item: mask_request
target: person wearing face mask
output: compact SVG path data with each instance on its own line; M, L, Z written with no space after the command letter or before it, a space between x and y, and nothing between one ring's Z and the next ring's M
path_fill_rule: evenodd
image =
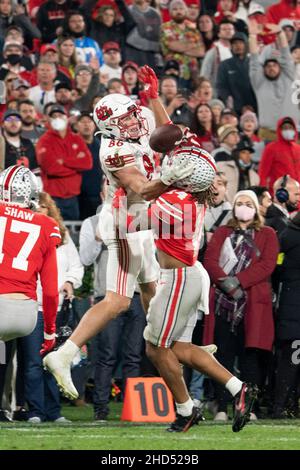
M297 142L298 134L295 122L291 117L285 117L277 121L277 138L274 142L270 143L265 147L260 163L259 168L260 184L268 187L269 191L273 196L273 188L274 182L285 174L300 182L300 146Z
M270 227L265 227L259 213L259 203L254 191L244 190L237 193L233 202L233 216L226 225L218 228L213 235L205 253L204 265L211 277L210 313L205 320L204 343L214 342L218 347L216 358L229 370L233 371L236 355L238 359L238 367L241 372L241 379L256 385L261 388L263 384L265 361L272 350L274 335L274 328L272 312L272 297L270 277L275 267L279 249L276 234ZM227 409L229 398L217 384L216 391L218 406L218 412L215 419L224 421L228 420ZM253 413L251 419L257 418Z
M86 144L80 136L72 132L68 126L68 120L64 108L59 105L53 105L48 112L49 120L49 129L38 141L36 146L37 158L42 171L42 178L45 192L49 193L55 201L61 212L62 216L65 220L79 220L79 213L78 196L80 193L82 178L82 171L91 169L93 163L91 154Z
M28 57L24 57L23 52L23 46L20 42L10 40L5 42L3 48L3 59L1 64L0 73L0 80L4 79L9 71L15 73L19 75L25 72L33 70L33 65L31 61Z

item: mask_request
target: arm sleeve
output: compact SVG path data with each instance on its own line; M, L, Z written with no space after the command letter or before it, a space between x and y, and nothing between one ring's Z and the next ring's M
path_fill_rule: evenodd
M91 222L89 219L85 219L82 224L79 237L79 254L81 262L86 266L90 266L95 262L101 251L103 246L102 242L98 242L95 238L95 233Z
M292 58L289 47L282 47L284 48L280 48L281 56L281 63L282 71L287 75L290 80L294 81L295 77L295 65Z
M82 264L80 260L79 254L73 241L69 235L67 235L67 240L64 246L66 250L68 259L68 265L63 277L63 284L68 281L73 284L74 288L78 288L81 286L84 273L84 269Z
M262 83L265 78L263 72L263 67L259 61L259 55L256 53L250 55L249 66L249 75L251 84L254 90L261 86Z
M207 249L205 253L204 264L205 269L207 270L211 279L212 283L218 283L218 279L223 277L227 277L227 275L219 265L219 260L222 247L225 240L228 235L228 230L224 230L224 227L219 227L214 233L209 243L208 244Z
M259 166L259 171L258 171L260 179L260 185L269 187L269 179L270 177L271 169L273 162L273 153L272 149L272 145L270 149L270 144L265 147L265 148L263 152Z
M58 276L57 269L56 246L51 246L46 253L40 273L40 277L43 294L43 305L44 325L44 329L47 334L51 334L55 332L55 322L57 313L58 303L58 287L57 282Z

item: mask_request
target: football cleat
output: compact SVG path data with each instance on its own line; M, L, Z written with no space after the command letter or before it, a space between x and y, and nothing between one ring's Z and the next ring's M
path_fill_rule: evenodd
M243 382L240 392L235 396L234 401L235 399L234 406L234 414L233 418L232 431L235 432L239 432L247 423L250 419L250 414L252 410L254 403L257 398L258 390L256 386L252 386Z
M200 408L194 406L191 415L185 417L177 413L176 414L176 418L175 420L170 426L167 430L169 432L187 432L191 426L198 424L200 421L204 421L205 420L201 412Z
M63 354L59 350L48 354L43 360L43 364L44 368L50 372L54 377L57 383L60 390L65 397L71 400L77 399L79 395L72 381L69 361L64 360Z

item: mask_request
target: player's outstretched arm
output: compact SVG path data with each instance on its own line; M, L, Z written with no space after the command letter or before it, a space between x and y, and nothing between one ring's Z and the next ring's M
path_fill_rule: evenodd
M167 160L165 158L162 168L160 178L149 182L146 177L135 167L125 168L116 172L115 175L118 179L120 184L124 189L129 188L133 191L141 196L145 200L149 201L158 197L177 181L178 181L187 177L194 171L194 165L185 161L179 161L169 165Z
M149 100L153 112L155 116L156 124L158 126L160 126L169 122L170 122L170 118L159 97L158 91L159 83L156 75L153 69L146 65L141 67L139 73L139 81L144 84L144 92Z

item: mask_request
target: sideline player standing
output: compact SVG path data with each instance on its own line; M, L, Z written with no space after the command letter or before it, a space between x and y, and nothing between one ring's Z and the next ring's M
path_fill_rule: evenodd
M29 335L36 326L38 308L36 297L37 277L39 273L43 291L44 331L44 341L41 352L43 354L51 350L55 344L55 323L58 301L56 246L60 244L61 239L58 226L54 220L47 216L33 211L38 205L38 183L35 176L29 169L22 166L12 166L0 173L0 340L7 341L19 337Z
M176 181L189 175L193 170L193 165L182 163L164 168L159 179L151 181L154 170L153 154L148 142L149 135L146 120L141 114L140 109L130 98L120 94L111 94L101 99L96 105L94 111L94 119L102 135L100 154L102 167L109 181L108 196L101 213L99 229L102 239L108 247L107 282L107 291L104 299L89 309L72 335L60 349L48 355L44 360L44 365L54 376L63 393L72 400L79 396L71 380L70 367L73 358L80 347L104 328L109 321L128 309L134 292L136 282L140 283L141 297L145 311L147 311L149 303L155 292L155 284L158 274L157 264L154 253L153 235L151 231L146 231L139 234L132 234L124 238L120 237L113 224L112 202L115 191L122 188L126 193L128 210L136 212L137 205L141 210L151 200L157 197ZM166 123L169 118L164 113L161 123Z

